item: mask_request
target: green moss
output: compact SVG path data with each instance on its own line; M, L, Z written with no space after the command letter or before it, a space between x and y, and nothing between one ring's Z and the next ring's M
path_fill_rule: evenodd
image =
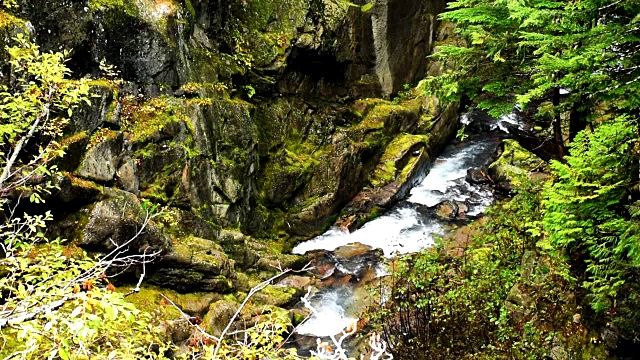
M509 139L503 141L503 151L500 157L488 167L492 168L498 178L502 180L508 180L512 185L517 186L527 177L529 172L540 165L543 161L535 155L525 149L515 140Z
M126 297L127 301L135 305L138 309L152 314L159 320L166 320L168 321L178 319L182 316L179 310L177 309L165 299L162 295L167 296L172 299L179 299L182 295L174 291L149 285L141 287L140 292L132 294ZM118 292L127 293L131 290L127 287L118 287Z
M94 182L86 180L76 177L69 173L67 175L71 181L73 186L84 189L89 189L96 190L102 192L103 192L103 186L99 185Z
M169 197L167 193L165 184L153 184L146 189L140 192L140 197L151 200L151 201L163 204L167 204L169 201Z
M135 5L129 0L89 0L89 8L93 10L111 9L115 9L120 10L131 16L137 17L138 13Z
M386 124L389 120L407 113L414 113L418 114L420 111L420 103L416 100L397 104L387 101L376 99L369 99L360 101L360 107L367 109L364 119L359 123L355 125L356 129L374 130L384 128Z
M193 263L201 263L215 266L219 268L222 268L229 265L232 261L228 259L221 246L210 240L200 238L192 236L185 237L174 239L173 244L173 250L178 254L186 258L191 258Z
M425 135L401 134L388 144L379 162L369 180L372 186L377 187L381 187L386 185L398 178L404 180L408 177L410 172L413 168L414 163L420 158L412 156L405 164L401 164L401 160L407 156L407 152L415 146L422 143L427 146L429 138ZM397 167L402 165L402 168Z
M354 228L358 229L359 228L363 226L368 222L383 215L384 213L387 209L383 208L380 207L376 205L372 205L370 209L365 213L364 213L360 216L357 217L355 223Z
M190 96L198 96L198 98L188 100L186 104L210 105L213 103L208 99L229 99L228 91L228 87L226 84L219 82L189 82L182 85L180 89ZM210 72L215 75L215 70ZM202 77L198 75L198 79L202 79Z
M184 112L184 102L173 97L166 96L153 99L145 103L140 104L135 99L130 97L123 100L122 111L122 127L125 132L129 134L129 142L144 142L156 134L162 131L168 125L175 122L183 122L191 129L191 125L187 116Z
M89 137L86 131L81 131L83 132L73 134L64 138L58 142L60 143L61 150L65 151L71 146L74 144L84 141Z
M100 87L107 88L118 91L118 85L112 81L107 79L91 79L86 82L88 86L95 87Z
M28 29L24 20L20 19L5 11L0 8L0 64L5 64L9 59L9 55L5 48L15 45L11 39L15 36L17 32L28 33Z
M304 26L309 7L308 0L293 0L289 1L269 0L256 0L247 2L234 4L231 8L232 14L230 28L231 41L234 45L234 55L236 62L244 66L262 68L274 64L285 65L282 56L291 46L292 40L297 36L299 27Z
M87 149L89 149L98 144L106 140L111 139L112 139L118 136L118 133L110 129L104 128L102 128L98 130L90 137Z
M70 234L66 234L69 236L69 241L73 244L79 244L83 239L83 231L86 226L90 220L90 211L84 210L80 210L66 216L64 219L65 222L74 224L73 230ZM80 182L91 183L92 186L98 186L88 181L82 180L68 176L73 179L76 179Z
M89 8L93 10L109 10L119 12L131 17L142 20L153 27L157 31L165 35L169 18L175 16L180 8L177 2L173 0L90 0L89 4ZM164 38L170 43L172 39Z
M254 296L253 301L258 304L263 305L271 305L279 307L283 307L299 301L298 295L300 295L300 290L292 287L284 286L279 286L269 285Z

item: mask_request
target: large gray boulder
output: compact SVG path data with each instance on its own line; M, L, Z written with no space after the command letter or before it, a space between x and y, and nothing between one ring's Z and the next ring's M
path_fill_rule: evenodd
M122 134L114 134L89 148L76 172L77 175L96 181L107 182L113 180L116 172L123 144L123 139Z
M145 218L147 214L136 197L128 192L113 190L106 190L108 198L95 203L89 213L89 218L82 232L83 237L80 245L94 251L109 252L118 247L122 247L130 253L139 254L160 252L165 254L171 247L171 239L152 223L145 223Z

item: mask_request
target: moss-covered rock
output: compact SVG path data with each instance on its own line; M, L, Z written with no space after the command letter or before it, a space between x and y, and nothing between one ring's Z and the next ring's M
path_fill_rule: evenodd
M386 148L373 174L369 179L370 183L372 187L382 187L395 180L399 177L402 182L406 181L413 164L419 159L419 155L428 143L429 138L425 135L420 135L402 134L395 138Z
M65 152L63 156L56 160L56 164L60 170L72 172L79 166L90 140L89 135L84 131L62 138L59 142L61 149Z
M296 154L283 148L272 157L262 172L261 183L257 184L261 196L268 206L277 206L282 204L287 200L292 198L297 190L308 181L313 165L317 164L318 160L313 157L313 154Z
M215 336L219 336L229 323L240 306L235 298L227 298L211 304L209 310L203 319L203 327L211 334ZM262 320L265 315L270 314L281 314L288 318L288 311L284 309L271 305L257 304L251 301L247 305L241 309L239 315L231 325L228 331L242 330L246 329L246 323L255 323Z
M110 251L120 245L127 244L128 251L138 254L151 253L155 252L166 253L171 246L171 240L152 223L147 224L144 232L137 234L145 222L146 212L135 196L127 192L112 189L108 189L105 194L107 198L98 202L90 208L89 220L83 230L83 236L81 240L81 246L94 251Z
M436 99L430 98L423 99L417 98L404 103L395 104L375 99L363 100L356 103L356 107L363 117L362 121L354 126L355 131L365 131L363 144L370 151L375 151L382 156L372 158L376 161L374 170L369 173L366 186L343 208L339 217L335 224L352 230L361 226L369 220L379 215L386 209L405 196L409 190L423 179L432 154L437 153L454 134L457 124L457 114L453 110L454 104L442 109ZM398 133L403 131L426 131L426 134Z
M281 286L269 285L254 296L254 301L260 304L267 305L271 305L279 307L287 307L293 305L299 301L300 297L304 295L304 291L303 289L287 286Z
M91 104L82 103L79 108L75 110L65 130L66 133L73 134L83 132L92 134L104 124L107 123L115 127L119 126L120 121L116 103L117 93L115 85L105 80L99 81L91 81L89 93Z
M126 297L127 301L135 305L138 309L158 316L163 320L174 320L180 318L181 316L180 310L176 308L165 299L162 295L169 297L172 301L179 302L178 299L181 298L180 294L169 290L147 285L142 287L141 287L139 292L135 292ZM116 288L122 292L129 293L130 289L128 287L123 285Z
M149 278L149 282L155 284L175 289L182 292L207 291L221 293L229 293L233 287L231 279L235 278L234 261L228 258L220 246L210 240L190 236L173 240L173 246L166 256L156 265L155 270Z
M489 174L495 182L497 186L507 191L509 191L522 184L522 180L544 180L544 175L541 179L539 175L534 175L531 171L538 170L544 170L544 161L534 154L528 151L518 144L515 140L508 139L503 141L500 147L501 155L496 161L489 166Z
M296 0L283 2L278 0L257 0L243 4L239 3L233 3L231 10L234 18L230 20L236 45L236 54L241 56L257 68L264 68L277 69L286 66L286 55L290 49L293 41L298 35L298 28L304 27L306 18L309 11L310 0Z
M203 324L206 331L214 336L220 336L222 332L235 314L240 305L235 302L224 300L220 300L212 304L211 303L209 310L203 319ZM240 323L230 329L235 330L241 329Z

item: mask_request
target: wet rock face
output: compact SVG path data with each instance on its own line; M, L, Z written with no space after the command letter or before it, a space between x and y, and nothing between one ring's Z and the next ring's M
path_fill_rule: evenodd
M46 50L72 49L71 65L78 77L100 73L99 64L102 59L116 66L125 80L148 84L159 84L175 88L189 82L213 82L230 79L231 75L244 75L243 67L249 62L256 71L278 75L274 84L247 79L261 89L289 94L304 92L327 96L371 97L396 93L406 83L414 83L424 75L437 24L436 17L444 8L445 1L418 2L407 0L388 0L376 2L369 11L328 1L297 0L293 1L269 0L250 2L235 0L216 1L198 0L183 5L176 3L166 4L150 0L124 1L98 0L82 1L74 0L34 1L20 0L21 16L31 21L35 28L38 41ZM225 60L221 58L221 53L230 56ZM360 5L366 5L365 1L356 1Z
M103 58L109 63L117 66L125 79L147 83L160 83L174 86L178 85L177 55L175 49L167 39L166 35L173 35L167 29L175 25L175 15L167 14L166 20L157 21L151 16L146 16L145 9L156 4L144 4L140 7L132 1L79 1L58 0L54 1L21 1L22 16L30 20L35 27L37 40L46 50L73 49L72 56L69 65L81 75L98 72L98 65Z
M376 55L376 73L382 86L382 93L387 95L401 90L404 84L411 83L424 76L426 69L424 59L431 53L432 43L437 26L436 15L444 11L446 2L442 1L385 0L376 2L372 9L373 33Z
M61 188L50 197L65 204L57 231L96 251L106 251L133 238L145 215L137 196L168 207L177 224L166 224L174 244L158 227L150 226L130 243L130 252L159 251L166 255L150 277L154 282L183 291L195 290L226 292L242 286L234 268L272 269L278 262L298 265L300 257L259 256L267 252L248 237L228 236L230 227L263 238L309 237L320 232L332 223L337 213L359 193L363 194L362 213L372 214L376 207L386 207L403 195L431 156L448 138L456 123L455 105L442 109L434 98L399 105L379 99L354 100L363 97L389 95L423 76L436 16L444 4L393 0L377 2L371 10L336 4L332 1L300 0L220 1L198 0L161 3L154 0L20 0L19 15L33 24L35 39L44 51L69 49L72 57L68 63L74 78L117 78L125 81L94 80L91 84L92 104L76 109L62 141L66 154L57 165L66 172L57 181ZM100 64L103 59L118 73L110 73ZM361 190L370 184L375 196ZM247 85L258 93L249 96Z
M381 249L374 249L367 245L359 243L354 243L337 248L334 252L322 250L310 252L308 255L312 260L312 273L325 282L321 286L329 286L336 282L339 283L359 283L373 279L376 275L376 265L382 261L383 254Z
M407 195L408 191L426 177L426 168L430 163L432 155L438 153L447 141L452 137L457 125L457 116L453 110L453 103L444 109L440 107L436 98L421 99L422 105L418 113L423 115L416 120L410 115L406 117L407 122L401 122L401 128L420 133L425 131L428 135L413 135L405 133L395 136L389 143L382 145L385 147L373 171L368 172L364 188L359 191L342 210L340 215L334 224L352 231L361 226L368 220L378 215L395 204ZM392 123L394 120L386 120L383 124ZM394 119L393 110L389 118ZM376 113L375 107L370 112Z

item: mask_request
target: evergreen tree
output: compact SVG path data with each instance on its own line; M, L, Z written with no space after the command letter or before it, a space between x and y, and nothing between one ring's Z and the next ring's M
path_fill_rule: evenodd
M637 101L640 90L640 3L636 1L619 1L591 0L570 2L542 0L523 1L517 0L462 0L449 3L450 11L442 15L443 19L455 23L459 33L467 42L468 46L444 45L435 57L443 62L455 65L443 75L426 81L427 88L451 100L459 100L463 94L470 97L482 108L497 116L509 112L516 103L524 107L531 103L539 104L537 114L540 118L552 120L555 138L559 145L558 158L563 154L565 142L560 122L562 118L570 119L569 134L571 138L602 114L603 104L607 104L606 112L617 114L636 114L640 105ZM561 95L563 89L568 95Z
M584 285L590 292L596 310L614 309L621 289L640 265L640 241L636 207L628 207L638 196L638 114L640 104L640 2L633 0L579 0L570 2L545 0L460 0L449 3L450 11L442 15L442 19L453 22L459 34L466 40L467 46L444 45L434 57L449 67L442 76L426 79L423 85L429 90L454 101L466 95L476 102L477 106L497 116L509 112L516 103L523 107L536 105L536 117L550 121L557 147L556 162L552 162L553 183L545 191L543 228L551 246L587 263ZM568 146L567 138L573 140Z

